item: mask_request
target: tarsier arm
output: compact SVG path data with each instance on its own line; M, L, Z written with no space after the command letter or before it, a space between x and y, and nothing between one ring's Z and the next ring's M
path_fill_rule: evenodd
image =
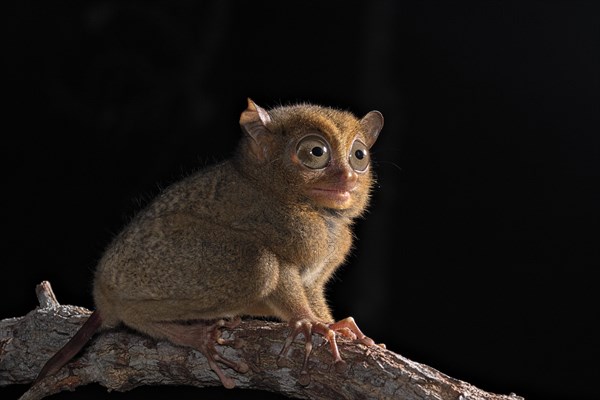
M311 309L317 317L319 319L325 322L333 322L334 320L329 307L326 301L324 293L324 287L314 285L306 288L306 296L308 300Z
M272 308L278 312L278 317L286 321L305 319L317 320L318 316L313 311L302 283L298 269L293 266L281 266L279 273L280 278L276 289L268 297L267 302Z

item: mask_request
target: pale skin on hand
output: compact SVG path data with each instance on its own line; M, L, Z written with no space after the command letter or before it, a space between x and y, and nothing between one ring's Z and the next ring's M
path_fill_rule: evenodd
M290 346L298 335L304 335L306 352L303 362L301 383L309 382L307 364L312 347L312 334L327 338L335 364L343 363L335 337L340 334L369 347L374 342L364 335L351 317L335 323L324 295L325 284L350 253L352 242L351 223L366 210L373 181L369 152L383 126L383 117L375 110L358 119L349 112L307 104L279 107L267 111L249 99L240 119L243 136L234 157L219 164L208 167L169 187L131 221L107 248L97 267L94 284L95 312L72 340L45 365L36 381L56 372L76 354L97 330L123 324L157 339L165 339L179 345L192 347L202 352L225 387L234 387L235 383L221 368L219 363L244 374L249 368L243 361L228 360L218 353L215 346L226 343L220 336L220 328L234 327L241 316L271 316L288 322L292 329L281 351L280 360L286 358Z

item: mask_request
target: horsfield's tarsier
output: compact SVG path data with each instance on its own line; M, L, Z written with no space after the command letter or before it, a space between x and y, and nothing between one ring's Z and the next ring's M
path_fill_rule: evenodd
M243 136L233 157L218 164L206 167L169 187L131 220L106 249L97 267L93 291L96 309L75 336L45 364L36 381L56 372L81 350L96 331L122 324L152 337L196 349L205 355L210 366L225 387L235 387L235 382L221 368L220 363L244 374L248 369L246 362L227 359L218 353L215 346L221 342L219 328L235 326L241 316L275 317L290 324L291 330L279 357L285 357L292 342L302 333L307 342L303 373L305 373L312 333L324 336L328 342L335 362L343 363L336 341L336 335L341 334L370 347L375 342L363 334L351 317L335 322L324 295L325 284L351 251L353 221L365 211L374 181L370 164L370 151L383 126L383 116L377 111L371 111L359 119L349 112L310 104L275 107L267 111L249 99L240 119Z

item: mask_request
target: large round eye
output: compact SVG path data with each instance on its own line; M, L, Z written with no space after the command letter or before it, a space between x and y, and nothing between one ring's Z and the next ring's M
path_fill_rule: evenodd
M321 169L325 167L329 164L331 157L328 144L324 139L318 136L307 136L300 141L297 146L296 153L300 161L307 167L313 169Z
M369 153L366 145L359 140L355 140L351 148L349 156L349 163L352 168L356 171L361 172L366 170L369 164Z

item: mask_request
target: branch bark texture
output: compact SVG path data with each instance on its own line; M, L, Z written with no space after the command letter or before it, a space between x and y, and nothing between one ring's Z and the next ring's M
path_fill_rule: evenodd
M222 353L233 360L242 359L251 367L245 375L226 368L227 373L235 380L238 388L266 390L301 399L369 399L498 400L518 400L522 398L513 394L502 395L486 392L470 384L450 377L428 366L414 362L379 346L367 347L340 338L338 343L346 364L343 368L334 368L328 347L320 337L313 337L314 349L309 361L309 378L300 374L305 348L301 342L295 343L283 365L276 362L288 332L288 324L253 320L241 322L237 328L223 331L223 339L234 339L234 346L221 346ZM220 381L209 367L204 356L195 350L177 346L165 341L158 341L129 330L123 328L98 333L81 353L55 375L48 377L32 387L22 396L20 400L36 400L64 390L72 390L90 383L98 383L109 390L126 391L142 385L180 384L201 387L220 385ZM32 383L45 362L75 334L91 313L86 308L58 304L49 283L43 281L36 289L40 306L23 317L0 320L0 386Z

